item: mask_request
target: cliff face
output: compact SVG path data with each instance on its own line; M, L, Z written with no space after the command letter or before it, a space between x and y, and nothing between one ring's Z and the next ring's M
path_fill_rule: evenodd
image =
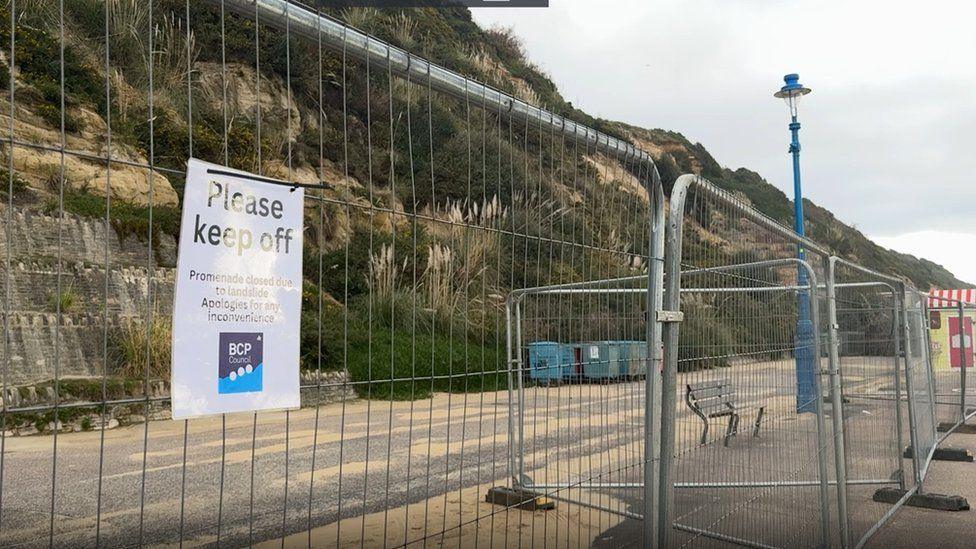
M12 180L12 210L3 209L10 259L13 384L48 379L53 373L53 348L59 349L63 375L96 376L104 365L103 339L107 338L112 369L127 362L114 334L132 318L149 319L168 316L183 170L190 155L237 168L308 183L326 182L320 207L308 208L305 311L326 310L324 343L319 343L317 317L303 318L303 364L333 368L364 364L355 329L344 348L333 343L344 336L339 310L345 308L353 325L370 292L377 297L381 281L369 277L386 272L391 311L404 295L420 294L425 322L477 334L463 305L471 296L495 315L499 300L511 287L636 273L643 268L632 254L645 245L637 211L648 197L626 165L521 128L495 138L496 118L472 106L434 95L429 101L423 84L388 80L382 67L367 68L328 51L320 57L313 42L295 39L286 50L283 32L230 15L222 24L216 3L156 0L151 19L144 3L109 0L65 0L64 111L60 83L60 20L57 9L41 1L18 15L13 68L7 51L0 56L0 128L13 126L15 139L31 145L3 146L2 158L12 158L13 174L0 167L3 194ZM593 118L563 99L555 85L528 60L516 37L504 31L479 29L465 8L392 10L326 8L332 14L397 45L512 94L642 147L655 157L667 189L680 174L697 173L742 196L774 219L791 224L789 198L752 171L720 167L703 146L677 133ZM877 269L910 277L919 287L964 285L941 266L879 247L821 207L808 203L809 234L841 255ZM488 232L457 230L460 225L511 227L519 233L577 241L585 227L587 241L605 252L585 257L542 256L526 242L507 243ZM106 1L113 10L109 68L105 67L103 18ZM10 12L0 7L0 43L10 44ZM65 317L55 345L56 309ZM15 108L9 106L10 85L15 86ZM406 212L423 214L415 226ZM155 84L149 94L149 59ZM56 152L63 141L70 154ZM100 319L108 317L108 337ZM107 206L112 222L103 223Z
M175 243L170 236L160 236L159 253L148 259L146 241L134 235L123 236L114 228L91 218L69 214L62 218L36 209L15 207L7 221L0 226L0 255L10 259L10 271L0 264L0 279L9 280L10 367L6 382L14 385L53 379L56 366L63 377L93 377L101 375L107 359L110 373L117 358L113 342L108 340L109 357L105 355L105 335L111 340L125 323L145 316L150 309L167 316L171 310ZM0 205L0 218L7 220L8 207Z

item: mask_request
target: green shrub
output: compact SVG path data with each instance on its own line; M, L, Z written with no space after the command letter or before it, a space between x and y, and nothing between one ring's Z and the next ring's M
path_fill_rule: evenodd
M72 400L94 402L103 400L103 383L104 385L104 397L108 399L119 399L139 394L140 384L139 379L124 379L116 377L106 377L105 379L95 378L71 378L58 380L58 391L63 401ZM40 388L54 385L53 380L37 386Z
M28 190L28 183L15 172L11 181L10 172L7 168L7 163L0 167L0 197L5 198L9 198L9 191L12 187L13 193L13 197L23 196Z
M123 235L133 234L145 238L149 233L149 216L150 208L146 206L141 206L115 199L110 202L110 221L117 231ZM97 219L105 219L107 202L104 197L87 192L66 189L64 193L64 210L81 216ZM179 234L180 218L180 212L177 208L168 206L154 206L152 210L153 228L154 232L162 232L175 236ZM51 211L56 211L58 205L54 202L49 202L47 208Z
M21 13L16 28L15 45L15 62L19 71L19 77L36 88L49 103L56 105L60 103L61 92L60 37L46 28L47 22L43 20L32 20L31 12ZM65 100L69 105L80 104L94 105L100 114L105 114L105 84L98 67L90 66L74 48L64 47L64 69ZM10 45L10 4L0 7L0 19L8 23L0 26L0 42ZM57 127L60 127L60 115L58 115ZM5 83L9 87L9 77Z
M45 120L50 126L60 129L61 125L61 110L57 105L50 103L43 103L35 106L35 112ZM64 114L64 128L67 133L75 133L81 128L77 118L66 110Z
M300 363L302 368L308 370L316 370L320 367L324 370L338 370L342 368L342 343L344 335L344 325L345 309L334 301L323 295L314 284L306 280L303 286L302 314L300 324Z
M678 366L679 372L685 372L725 367L730 365L729 355L731 355L735 340L728 325L717 318L704 314L700 311L696 312L685 311L685 319L679 329Z
M446 333L384 328L374 328L371 333L360 324L350 331L348 354L348 370L359 396L380 399L395 399L426 398L433 392L472 392L501 390L507 386L503 353L496 345L482 345L460 337L451 338Z

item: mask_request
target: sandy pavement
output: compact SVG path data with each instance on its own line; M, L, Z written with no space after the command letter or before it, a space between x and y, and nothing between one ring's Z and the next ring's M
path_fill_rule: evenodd
M515 453L530 481L571 485L551 492L611 511L558 501L555 512L528 512L484 503L487 488L508 482L508 391L474 394L441 394L415 402L354 401L295 411L229 416L188 421L184 446L184 422L162 421L100 432L59 434L55 482L52 436L6 438L4 450L0 545L18 547L47 546L50 540L62 546L127 545L239 546L253 544L297 546L526 546L620 546L639 541L639 522L624 516L642 512L639 488L580 489L579 482L640 483L643 460L643 381L526 388L523 415L514 422L523 427L522 447ZM819 447L814 415L795 413L793 361L783 359L680 375L679 393L687 381L724 378L734 384L742 414L739 433L726 448L722 443L725 418L712 419L708 443L699 445L702 424L679 398L674 479L676 483L786 480L808 482L819 478L817 457L822 454L832 472L832 450ZM819 540L819 489L813 485L787 488L676 488L673 517L683 525L772 544L809 545ZM844 381L855 395L843 418L856 441L850 445L853 472L861 478L890 475L899 464L890 450L894 413L883 362L864 359ZM873 486L851 491L864 517L854 523L861 530L885 509L870 501ZM675 531L674 542L706 547L719 542ZM750 433L759 406L766 407L759 438Z

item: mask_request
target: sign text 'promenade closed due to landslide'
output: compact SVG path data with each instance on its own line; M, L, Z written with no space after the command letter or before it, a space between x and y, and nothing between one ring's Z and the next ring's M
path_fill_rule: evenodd
M188 160L183 207L173 317L172 382L172 415L178 419L230 412L296 408L300 405L299 378L299 338L302 278L303 189L194 159Z

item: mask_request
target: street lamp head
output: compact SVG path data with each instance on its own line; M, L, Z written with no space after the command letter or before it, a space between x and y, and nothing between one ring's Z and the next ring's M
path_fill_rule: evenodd
M774 93L774 97L784 99L790 109L791 115L795 117L797 112L797 106L801 97L811 92L812 90L800 84L798 74L792 73L784 76L785 85L778 91Z
M774 93L774 97L787 99L787 98L805 95L811 92L811 89L803 86L799 83L799 75L794 73L785 75L784 78L785 85L778 91Z

